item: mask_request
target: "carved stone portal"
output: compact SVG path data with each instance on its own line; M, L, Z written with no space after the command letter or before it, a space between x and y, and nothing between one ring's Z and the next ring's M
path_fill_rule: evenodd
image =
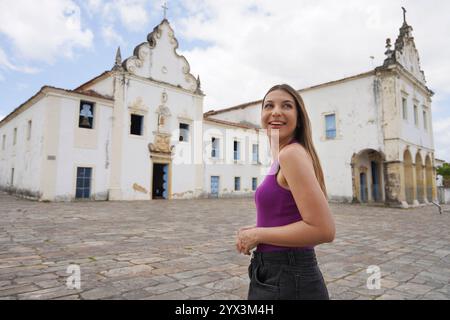
M157 153L155 154L162 155L160 154L166 155L170 157L172 155L172 151L174 147L170 145L170 135L161 133L155 133L155 138L154 143L149 143L148 147L151 154Z

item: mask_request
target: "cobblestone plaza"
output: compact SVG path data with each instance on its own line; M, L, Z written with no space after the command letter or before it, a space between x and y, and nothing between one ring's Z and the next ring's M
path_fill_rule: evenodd
M249 281L247 270L250 257L237 254L234 245L236 229L255 222L255 207L253 198L120 202L83 202L49 203L30 201L0 193L0 299L246 299ZM411 209L402 209L330 203L336 222L336 237L334 243L316 246L318 261L327 284L331 299L450 299L450 206L445 207L442 215L435 206L424 206ZM67 287L68 269L72 265L79 266L81 274L80 289L71 289ZM368 289L367 281L371 274L367 272L368 266L379 266L381 274L380 289Z

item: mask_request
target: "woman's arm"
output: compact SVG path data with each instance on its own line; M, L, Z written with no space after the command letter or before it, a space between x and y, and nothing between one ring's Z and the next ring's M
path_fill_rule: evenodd
M260 243L289 247L295 247L310 246L333 241L335 236L335 224L329 208L327 200L321 189L315 174L312 160L305 149L300 144L292 144L287 146L280 152L279 161L282 172L286 180L293 195L296 204L304 220L287 225L278 227L256 228L244 230L239 233L240 251L248 254L251 249Z

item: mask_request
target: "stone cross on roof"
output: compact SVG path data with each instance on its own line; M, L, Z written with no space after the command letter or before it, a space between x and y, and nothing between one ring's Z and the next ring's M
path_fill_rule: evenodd
M166 1L161 7L162 7L164 11L164 19L166 19L166 12L168 9Z
M407 12L405 8L403 7L401 7L403 11L404 24L405 22L406 24L406 12Z

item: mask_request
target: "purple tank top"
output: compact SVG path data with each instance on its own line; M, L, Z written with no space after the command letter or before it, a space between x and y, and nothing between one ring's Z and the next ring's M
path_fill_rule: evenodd
M279 167L279 163L276 159L272 165L268 174L262 183L258 187L255 192L255 201L257 212L256 227L273 227L286 225L303 220L297 207L291 191L284 188L279 185L276 179ZM265 244L259 244L256 250L259 252L266 252L292 250L300 250L314 247L303 247L299 248L287 247L283 247ZM291 140L290 144L298 141L295 140Z

